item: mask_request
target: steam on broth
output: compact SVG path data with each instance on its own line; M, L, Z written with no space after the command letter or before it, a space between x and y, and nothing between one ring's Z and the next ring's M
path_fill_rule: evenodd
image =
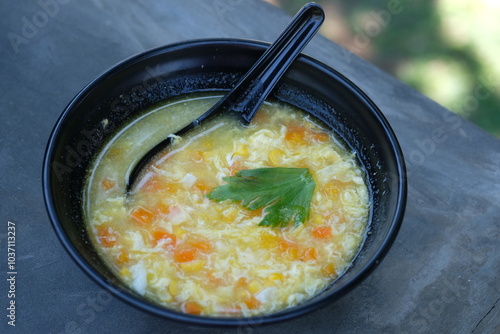
M249 127L240 126L232 117L219 118L189 133L187 137L179 138L145 170L133 194L127 199L125 195L125 183L128 170L140 156L157 143L206 111L219 98L212 96L189 97L150 111L116 134L97 158L89 175L84 199L87 228L95 246L108 264L122 280L138 293L163 306L188 313L212 316L248 316L271 313L296 305L316 295L346 270L357 253L365 235L369 212L369 196L363 173L354 154L346 150L334 136L304 112L282 103L265 103ZM214 202L205 197L211 190L225 183L222 178L243 170L268 167L293 167L308 168L313 175L316 186L311 202L311 214L303 225L271 228L258 225L265 215L264 210L247 211L240 203L229 201Z

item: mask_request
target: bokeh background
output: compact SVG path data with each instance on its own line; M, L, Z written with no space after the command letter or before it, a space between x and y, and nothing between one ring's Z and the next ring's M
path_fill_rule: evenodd
M316 0L326 11L326 20L320 33L357 55L365 59L454 112L463 116L500 139L500 0L320 0ZM308 1L304 0L264 0L293 15Z

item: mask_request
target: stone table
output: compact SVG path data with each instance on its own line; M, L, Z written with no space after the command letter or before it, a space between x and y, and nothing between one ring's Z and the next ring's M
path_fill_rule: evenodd
M216 37L248 38L272 42L291 17L262 1L222 0L104 1L41 0L37 1L2 1L0 27L0 113L1 117L0 164L0 332L7 333L333 333L500 333L500 264L499 241L500 211L500 141L323 37L317 36L304 51L347 76L373 99L387 117L400 141L408 164L409 188L407 211L400 233L388 255L371 276L341 300L312 313L287 322L262 327L250 324L236 329L198 328L151 316L112 297L93 282L76 266L61 246L46 215L41 190L41 167L45 146L52 127L66 105L78 91L99 74L122 59L151 48L183 40ZM9 220L16 230L16 267L15 298L9 298L7 243ZM474 95L464 97L464 104L479 106L500 84L497 77L485 78ZM16 327L8 326L9 301L16 301Z

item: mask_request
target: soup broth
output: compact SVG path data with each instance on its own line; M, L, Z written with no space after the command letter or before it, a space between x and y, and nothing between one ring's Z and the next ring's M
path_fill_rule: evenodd
M219 98L212 96L186 98L150 111L116 134L98 157L90 173L84 198L87 228L95 246L112 269L136 292L163 306L187 313L211 316L250 316L275 312L298 304L316 295L346 270L358 251L364 239L369 213L369 196L362 169L358 165L355 154L346 150L334 135L308 114L282 103L265 103L249 126L242 126L231 116L220 117L178 138L147 167L129 198L125 194L126 175L139 157L158 142L207 110ZM233 176L240 170L274 167L309 168L316 185L311 201L309 217L303 224L274 228L259 225L266 214L265 209L247 210L238 202L228 200L217 202L206 197L213 189L226 183L222 177Z

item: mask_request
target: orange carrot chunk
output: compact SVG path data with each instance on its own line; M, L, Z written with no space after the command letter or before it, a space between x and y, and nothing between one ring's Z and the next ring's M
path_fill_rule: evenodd
M316 238L321 239L326 239L331 237L332 235L332 228L329 226L317 226L319 227L314 227L312 231L312 235Z
M189 244L196 249L203 252L208 252L211 248L212 247L210 243L206 241L202 241L198 240L199 241L190 241Z
M117 236L113 229L110 227L102 225L96 226L97 230L97 237L99 242L102 246L107 248L115 246L117 242Z
M250 296L252 297L246 299L244 302L248 309L255 309L260 306L261 302L257 300L254 296Z
M302 250L301 253L300 257L301 261L309 261L317 259L317 253L316 249L312 247L309 247Z
M165 231L157 230L152 233L153 240L154 240L156 244L163 240L169 240L170 238L171 242L168 244L175 246L176 244L176 236L172 234Z
M315 140L319 142L323 143L327 142L330 138L330 137L327 133L323 132L311 132L311 137Z
M116 183L114 180L107 178L106 178L101 181L101 186L104 191L108 191L115 187Z
M197 253L196 249L188 248L184 249L176 250L173 255L174 261L178 263L181 263L193 261L196 257L196 253Z
M148 225L152 223L154 216L154 214L150 211L140 206L135 208L130 212L130 216L133 220L141 225Z
M287 132L285 135L284 139L288 142L295 145L300 145L307 144L306 137L306 130L307 129L302 126L294 125L289 125L288 128Z
M207 184L203 182L199 181L195 183L194 187L201 191L202 192L206 194L214 187L211 187Z
M201 305L195 302L189 301L184 303L183 308L184 312L190 314L196 315L200 315L202 313L203 309Z

